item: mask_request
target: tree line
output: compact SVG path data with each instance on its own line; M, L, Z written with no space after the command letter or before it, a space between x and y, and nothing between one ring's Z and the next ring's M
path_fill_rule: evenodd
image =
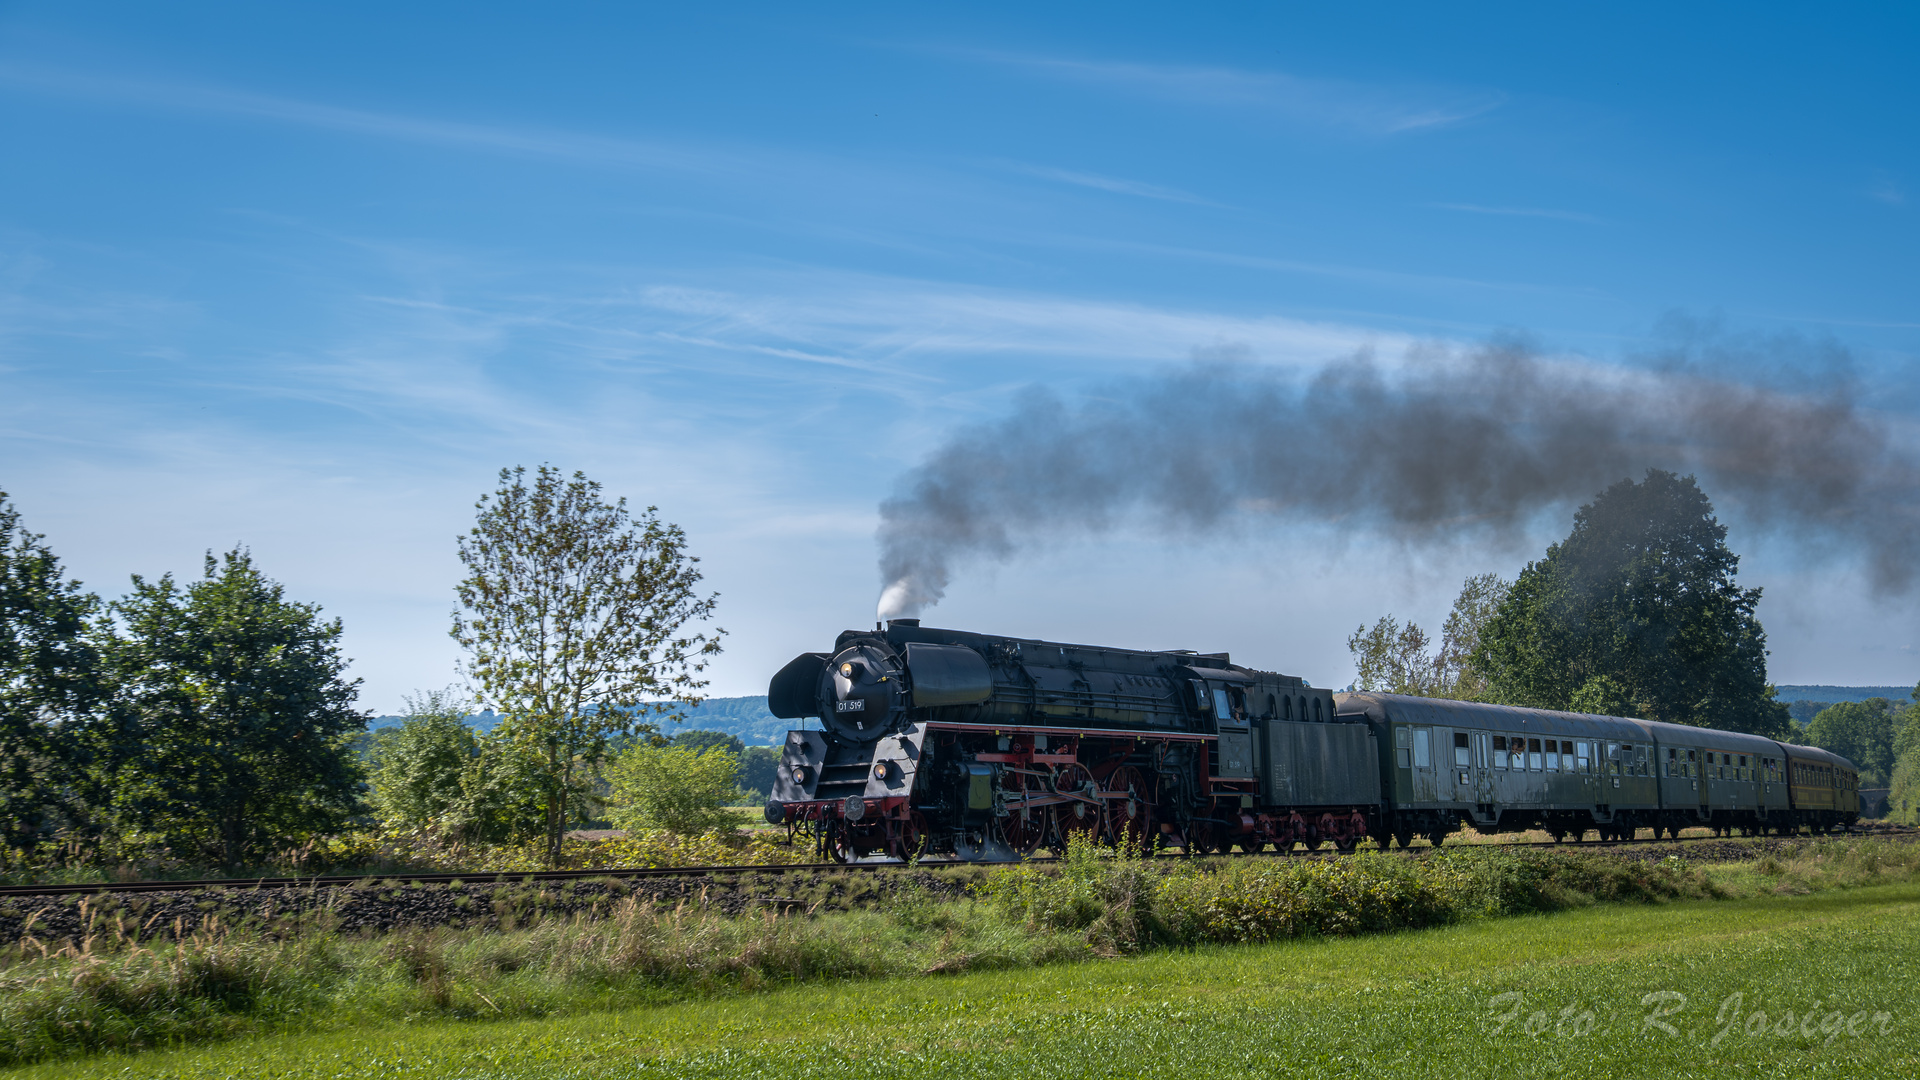
M604 775L617 749L673 750L658 733L681 705L699 702L703 670L725 631L693 629L712 616L718 596L699 592L700 572L680 527L602 497L599 483L543 465L530 478L524 468L503 469L457 549L465 571L451 633L464 648L473 704L495 708L502 719L490 734L478 737L462 721L464 703L443 692L420 698L399 735L368 741L368 713L353 708L360 680L347 678L340 619L324 619L318 605L290 601L243 547L206 557L199 581L133 578L127 595L109 602L85 590L0 491L0 838L9 859L59 842L230 868L258 864L288 848L376 818L418 821L476 840L536 840L549 863L558 862L565 832L604 809L609 793L636 798L640 785ZM681 746L695 772L716 775L730 751L710 755Z
M1920 754L1920 711L1882 699L1827 707L1802 732L1767 679L1765 633L1755 613L1762 591L1736 583L1738 563L1709 499L1692 477L1650 469L1642 480L1614 483L1575 513L1571 532L1509 581L1492 572L1467 579L1444 625L1437 648L1420 626L1388 615L1356 630L1347 643L1357 665L1356 689L1631 717L1744 732L1820 746L1844 755L1862 767L1866 787L1905 781L1916 790L1907 799L1920 808Z

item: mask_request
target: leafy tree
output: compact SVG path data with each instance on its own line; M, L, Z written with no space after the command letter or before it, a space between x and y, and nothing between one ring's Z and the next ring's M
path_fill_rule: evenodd
M97 598L83 592L78 581L63 580L58 559L37 535L19 528L19 515L0 491L0 841L8 847L30 847L62 827L74 827L85 812L80 784L83 760L82 722L100 704L103 694L99 656L88 630L100 607Z
M671 738L671 745L700 751L712 747L720 747L738 756L745 746L738 737L727 733L707 730L691 730L678 733Z
M1485 627L1470 661L1486 677L1489 697L1503 703L1557 709L1580 707L1652 719L1783 737L1792 730L1786 709L1766 681L1765 634L1754 612L1762 591L1736 585L1737 558L1725 545L1725 529L1713 516L1711 504L1692 478L1650 469L1642 483L1621 480L1576 513L1572 533L1524 569Z
M1888 815L1890 820L1906 824L1920 824L1920 684L1910 694L1911 703L1897 713L1891 748L1894 760L1889 786Z
M684 746L657 747L638 744L619 755L609 766L607 777L611 786L610 817L622 829L660 828L683 836L731 830L735 818L724 807L736 790L739 767L739 757L719 744L699 750Z
M459 556L469 573L457 589L464 613L455 613L453 635L471 654L471 674L483 700L503 714L494 736L518 749L544 808L543 830L548 863L557 866L573 808L591 798L593 777L606 756L610 737L655 729L646 717L671 712L670 698L696 703L706 659L719 652L722 632L686 633L686 626L711 617L717 598L696 593L699 575L680 527L660 521L653 506L635 519L622 499L610 505L600 498L601 486L577 472L570 478L543 464L528 487L524 468L502 469L497 491L478 500L476 525L459 543Z
M1434 661L1427 654L1429 640L1424 630L1410 621L1403 625L1390 614L1381 617L1370 630L1362 624L1348 639L1347 646L1354 657L1358 668L1355 684L1359 689L1399 694L1430 695L1437 682Z
M169 575L150 583L135 575L132 594L111 606L122 630L106 643L107 661L119 691L109 751L100 761L116 821L148 839L234 867L255 860L273 848L336 830L359 810L362 775L350 745L368 718L351 708L359 681L342 678L347 661L339 653L340 621L321 622L319 606L285 601L282 587L259 573L246 550L237 548L218 560L207 554L203 579L182 590Z
M760 801L769 797L776 775L776 770L781 758L781 748L774 746L755 746L744 748L740 755L738 786L745 791L754 793Z
M1804 733L1804 742L1846 757L1874 779L1884 780L1890 775L1895 760L1896 704L1884 698L1871 698L1862 702L1840 702L1829 706L1815 716Z
M413 828L428 827L458 801L460 773L479 752L479 739L465 721L468 710L449 693L430 690L420 698L408 698L406 717L398 727L375 733L370 774L372 806L389 825Z
M1472 655L1483 628L1506 595L1508 584L1496 574L1488 573L1467 578L1443 627L1443 635L1437 654L1428 657L1429 637L1416 623L1401 624L1391 615L1384 616L1370 629L1362 625L1346 642L1359 670L1355 685L1362 690L1473 700L1485 693L1486 681L1472 664Z

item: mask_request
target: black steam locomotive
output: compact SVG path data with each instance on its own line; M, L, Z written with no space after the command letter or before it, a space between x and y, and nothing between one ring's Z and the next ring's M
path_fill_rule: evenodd
M1418 835L1436 844L1464 823L1488 832L1545 828L1557 838L1597 830L1604 839L1705 825L1722 833L1836 829L1858 818L1857 771L1838 755L1749 735L1638 720L1379 694L1333 694L1294 677L1235 666L1226 653L1150 652L1017 639L930 628L899 618L871 631L844 631L830 653L804 653L773 676L768 705L782 719L820 718L823 730L789 731L766 817L810 834L831 858L943 856L964 860L1009 860L1064 846L1073 836L1198 853L1332 846L1349 852L1364 838L1407 846Z

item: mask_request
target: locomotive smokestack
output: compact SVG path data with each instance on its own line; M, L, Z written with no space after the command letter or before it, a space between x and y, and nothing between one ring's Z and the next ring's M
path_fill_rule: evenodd
M1610 369L1542 358L1515 342L1495 342L1462 356L1418 350L1397 370L1382 370L1366 353L1330 364L1305 381L1228 356L1107 388L1078 407L1036 390L1003 420L960 431L902 479L880 508L881 618L917 613L942 598L957 560L1010 558L1024 543L1139 524L1174 534L1210 533L1256 517L1343 523L1414 543L1480 541L1515 546L1537 512L1589 498L1610 483L1654 467L1698 473L1718 503L1745 524L1794 536L1817 551L1850 550L1862 556L1877 588L1905 592L1920 566L1920 453L1894 439L1883 419L1855 407L1849 357L1838 345L1788 336L1761 343L1712 344L1711 364L1699 364L1689 344L1651 369ZM1813 394L1754 383L1748 372L1789 371L1821 389Z

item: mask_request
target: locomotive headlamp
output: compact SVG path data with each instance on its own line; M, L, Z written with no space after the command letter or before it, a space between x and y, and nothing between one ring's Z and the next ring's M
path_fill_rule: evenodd
M864 673L864 666L852 661L842 662L839 668L840 675L850 681L859 679Z

